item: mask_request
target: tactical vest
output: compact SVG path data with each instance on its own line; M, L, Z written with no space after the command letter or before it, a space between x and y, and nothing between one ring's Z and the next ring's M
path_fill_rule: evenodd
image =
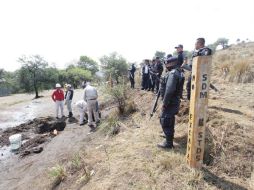
M176 80L176 88L174 93L171 99L169 100L171 105L175 105L180 103L180 97L182 94L183 89L183 85L181 85L184 79L181 70L180 72L180 68L176 68L166 73L166 75L162 77L161 82L161 89L160 91L162 99L164 98L165 93L167 89L166 90L166 85L170 75L174 75L174 79Z
M67 92L66 90L65 99L66 99L68 91L69 92L71 93L69 99L70 100L72 100L74 92L72 91L74 90L68 90Z

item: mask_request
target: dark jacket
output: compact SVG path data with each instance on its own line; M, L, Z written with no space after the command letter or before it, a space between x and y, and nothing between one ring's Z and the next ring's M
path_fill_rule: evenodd
M133 64L129 70L129 77L134 78L134 74L136 70L136 68Z
M183 51L182 51L178 53L177 62L177 63L179 66L179 67L183 64L184 60L184 56Z
M197 50L194 50L192 53L192 55L190 63L188 66L190 67L188 68L187 69L187 70L190 69L191 71L192 67L192 62L194 57L201 56L207 56L212 54L212 50L211 49L207 47L204 47Z
M149 65L147 65L148 69L148 73L145 73L145 69L146 63L142 68L142 74L149 74Z
M159 62L155 64L153 69L156 74L157 72L160 77L163 71L163 65L159 60Z
M72 100L73 98L74 91L72 90L67 90L65 94L65 99L69 98L68 99L68 100ZM70 97L67 97L68 93L70 93L69 96Z
M164 110L164 114L174 115L178 113L179 109L180 101L180 97L183 90L183 86L181 84L183 80L183 76L182 76L180 68L177 68L167 72L165 76L162 78L161 87L160 93L161 93L163 104Z

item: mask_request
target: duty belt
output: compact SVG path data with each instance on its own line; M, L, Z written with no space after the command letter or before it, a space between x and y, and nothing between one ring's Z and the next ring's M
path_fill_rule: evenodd
M91 100L96 100L98 98L94 98L92 99L88 99L88 101Z

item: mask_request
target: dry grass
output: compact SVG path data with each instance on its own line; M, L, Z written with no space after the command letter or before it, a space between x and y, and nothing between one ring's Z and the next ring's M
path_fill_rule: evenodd
M53 189L57 186L65 179L66 175L67 175L65 166L61 165L59 165L59 164L51 168L50 172L49 170L49 175L52 179L53 180L52 189Z
M254 73L251 69L251 62L245 60L238 63L233 64L229 70L229 81L233 82L244 83L253 82L254 80Z
M215 74L219 71L217 75L221 76L231 82L242 83L247 83L254 82L254 57L253 55L254 45L253 43L249 43L244 46L240 45L233 46L230 48L226 50L222 50L218 52L214 55L213 60L215 68Z
M56 189L54 188L59 187L61 189L68 187L68 188L75 189L78 187L83 186L87 183L89 182L93 173L90 171L93 171L86 162L86 153L82 152L77 152L72 158L68 159L66 159L49 170L49 175L52 180L51 189Z

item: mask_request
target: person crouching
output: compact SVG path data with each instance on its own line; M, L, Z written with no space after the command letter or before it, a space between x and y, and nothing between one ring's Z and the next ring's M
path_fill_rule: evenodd
M80 117L79 122L80 126L85 125L84 118L84 116L87 111L87 103L83 100L79 100L81 101L76 102L76 105L79 111Z

